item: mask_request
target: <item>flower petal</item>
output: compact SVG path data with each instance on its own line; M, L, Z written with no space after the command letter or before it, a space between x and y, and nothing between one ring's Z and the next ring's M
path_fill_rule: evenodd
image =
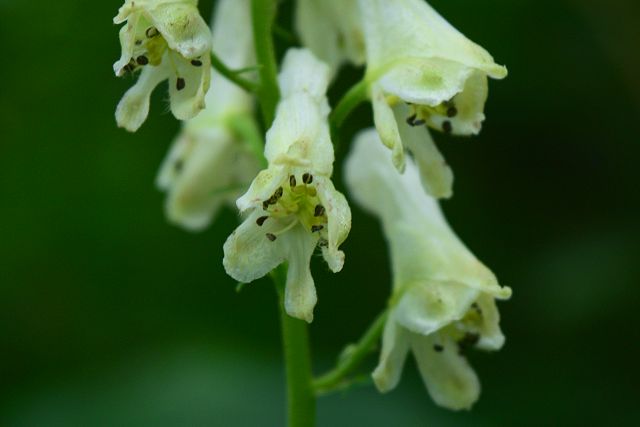
M303 228L299 223L293 229L282 235L281 239L286 249L286 255L288 262L288 271L285 292L285 308L287 313L291 316L305 321L311 323L313 319L313 312L317 299L313 278L310 271L310 260L317 243L318 239Z
M439 405L452 410L469 409L478 399L480 392L480 385L478 377L465 358L459 354L456 343L449 339L441 339L437 336L431 335L427 336L412 334L411 339L411 345L419 371L428 390L434 401Z
M195 2L185 2L181 3L173 1L158 4L154 7L149 7L146 11L151 21L166 41L169 47L187 59L194 59L203 56L208 56L211 49L211 33L205 21L200 15Z
M119 127L122 127L131 132L138 130L148 116L151 93L159 83L168 78L169 72L168 68L164 62L157 67L149 65L144 67L135 85L128 90L120 101L116 109L115 117Z
M268 131L266 136L265 155L270 164L307 168L312 172L328 176L332 173L334 158L333 146L330 139L329 130L326 120L326 115L319 104L305 92L298 92L279 102L274 123Z
M462 318L468 310L471 305L480 295L479 291L469 287L462 283L429 281L429 282L413 284L409 283L405 284L406 289L394 310L395 316L399 324L416 333L427 335L432 333L453 322Z
M500 318L495 299L491 295L483 294L477 300L478 307L482 316L482 322L480 328L480 339L477 344L477 347L484 350L499 350L504 344L505 338L499 326Z
M180 120L187 120L196 116L201 110L205 108L205 95L209 89L211 77L210 66L210 58L209 54L204 55L200 58L201 66L195 66L189 61L185 60L175 53L170 51L168 54L175 69L175 75L172 76L169 82L170 105L173 115Z
M370 142L376 137L365 131L357 137L347 162L346 179L352 195L361 205L379 217L382 221L391 249L395 285L430 282L459 283L500 298L508 298L512 291L508 288L501 288L492 272L471 253L450 228L444 217L437 201L423 191L418 170L412 160L408 159L405 174L399 174L393 171L383 148Z
M463 90L454 97L451 102L456 108L457 114L453 117L447 117L446 115L432 114L427 119L427 124L431 127L443 131L443 124L446 120L450 125L450 133L457 135L466 135L477 134L480 132L485 116L483 112L488 93L488 83L486 75L478 71L474 71L466 80Z
M382 346L379 363L372 374L373 381L380 392L387 392L395 388L400 379L407 353L409 350L409 333L396 323L394 319L390 316L385 325L382 340Z
M209 130L205 135L187 132L177 139L162 167L157 184L168 191L165 206L167 217L171 222L194 231L201 230L208 226L221 204L238 197L238 189L230 188L234 175L231 169L236 163L236 157L241 154L232 136L222 128L217 127Z
M247 192L235 202L240 212L244 212L251 208L261 206L263 201L267 200L285 181L288 177L287 171L282 167L276 166L260 171L251 184Z
M330 69L326 64L320 61L307 49L298 49L292 48L287 51L282 63L282 70L278 77L278 81L281 91L282 98L287 98L292 95L303 92L310 95L318 104L325 98L330 78Z
M399 106L394 109L397 122L400 123L399 129L401 138L407 150L411 152L420 172L421 181L425 191L435 198L448 198L452 196L453 176L453 172L436 146L427 128L422 126L411 126L402 122L402 117L408 117L408 108L405 106Z
M420 60L412 58L406 60L401 64L393 68L380 79L379 83L385 92L396 96L406 102L423 105L436 106L452 98L463 90L466 81L472 73L472 69L455 62L439 59Z
M440 59L461 64L465 67L480 70L494 78L502 78L506 76L506 69L494 63L493 59L487 51L467 38L453 27L426 2L422 0L396 0L392 2L385 0L360 0L361 11L367 45L367 59L369 67L376 69L391 64L402 63L406 58L427 59Z
M331 0L298 0L295 17L295 26L304 46L308 47L318 58L329 65L333 75L342 63L347 60L356 65L364 64L364 47L363 32L361 27L359 7L357 1Z
M325 209L328 221L328 240L327 245L322 248L323 255L332 272L339 272L343 267L345 255L342 251L338 250L339 246L345 241L349 233L351 226L351 212L347 201L344 195L335 189L331 179L320 176L316 178L316 187L320 201Z
M386 147L392 150L392 160L395 167L402 173L405 167L404 154L404 150L397 123L392 109L389 105L383 90L380 86L374 85L371 89L371 95L375 126L382 142Z
M255 221L264 214L256 208L226 240L223 247L224 251L223 265L228 275L241 282L248 283L265 275L283 262L287 256L289 250L286 243L281 239L271 240L266 237L266 233L275 233L280 226L277 221L267 220L260 227Z

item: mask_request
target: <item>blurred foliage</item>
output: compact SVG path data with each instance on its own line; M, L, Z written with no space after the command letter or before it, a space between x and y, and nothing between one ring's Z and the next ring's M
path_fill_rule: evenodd
M113 117L115 104L133 80L114 78L110 64L120 55L116 28L110 20L121 2L64 0L54 2L2 0L0 4L0 40L4 49L0 96L0 224L0 425L5 426L233 426L282 425L284 414L284 395L275 296L267 279L251 284L238 293L221 267L222 243L237 221L234 211L228 209L206 233L190 234L166 224L162 212L163 196L152 187L157 168L179 126L167 111L166 91L157 90L148 122L134 136L116 128ZM510 68L507 80L492 84L483 134L470 140L435 136L456 174L455 197L443 204L451 223L470 248L515 292L512 300L500 305L507 344L500 353L471 355L484 385L481 399L472 412L452 413L433 406L411 362L397 391L381 397L370 386L320 400L319 426L450 426L631 425L640 417L637 396L639 348L635 312L640 295L638 135L633 125L640 118L639 41L640 3L633 0L483 0L432 0L432 4L457 27ZM345 343L356 339L383 306L389 289L385 242L375 221L355 208L353 231L344 248L348 258L343 273L334 276L316 259L313 266L320 298L311 330L317 369L328 368ZM369 106L362 106L350 120L345 141L371 121ZM333 99L358 78L359 70L347 69L331 92ZM292 4L288 0L281 12L282 25L287 27ZM208 17L213 2L201 0L202 12Z

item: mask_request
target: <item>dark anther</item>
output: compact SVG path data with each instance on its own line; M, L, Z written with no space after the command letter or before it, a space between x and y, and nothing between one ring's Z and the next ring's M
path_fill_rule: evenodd
M307 184L311 184L313 181L313 176L309 173L304 173L302 177L304 183Z
M442 352L444 349L444 347L442 345L438 344L434 344L433 347L434 351L438 352Z
M407 124L412 125L410 126L415 126L414 122L417 116L418 115L414 114L410 116L406 119Z
M268 210L269 206L270 205L269 200L265 200L267 201L263 201L262 208L263 206L263 210Z
M140 46L142 44L142 40L136 40L135 43L136 46Z
M323 216L325 212L325 208L321 205L319 204L315 206L314 212L314 216L317 217Z
M135 68L135 66L130 63L126 65L123 68L125 72L133 72L133 71Z
M471 306L478 314L482 314L482 310L481 309L477 303L473 303Z
M328 241L325 239L321 239L323 238L319 239L318 246L323 247L328 247Z
M137 64L141 65L143 66L148 64L149 62L148 58L146 56L142 55L140 56L138 56L136 60Z
M276 240L276 236L274 234L270 233L266 233L266 237L271 241L272 241L272 242Z
M182 160L180 159L179 159L175 161L174 166L174 171L178 173L182 171L184 165Z
M269 205L275 205L278 201L278 199L275 194L273 195L265 202Z
M191 59L191 64L194 66L198 67L202 66L202 61L201 61L197 59L193 59L192 61Z
M451 118L456 116L458 113L458 111L456 107L454 106L452 106L447 109L447 117Z
M465 349L474 345L479 341L480 337L480 335L476 333L467 332L458 342L459 346L464 349Z
M262 216L258 218L257 217L256 224L261 227L268 218L268 216Z
M443 121L442 126L443 131L448 134L450 134L452 131L452 125L450 121L446 120L447 121Z
M282 187L278 187L278 188L274 193L272 197L274 197L276 200L281 198L283 194L283 189Z
M325 227L322 225L314 225L311 227L311 231L313 232L317 232L320 231Z
M297 183L294 175L291 175L289 178L289 183L291 188L295 187Z
M413 126L420 126L425 124L426 122L425 120L421 119L420 120L416 120L413 122Z
M179 91L185 88L186 83L184 79L185 78L178 77L176 83L176 89Z
M158 35L160 35L159 34L158 30L154 27L150 27L145 31L145 35L149 38L152 38Z

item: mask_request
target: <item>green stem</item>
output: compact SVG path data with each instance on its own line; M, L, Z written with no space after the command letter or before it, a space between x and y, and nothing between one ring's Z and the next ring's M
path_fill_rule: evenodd
M333 110L329 118L331 127L334 131L338 130L351 112L361 103L367 99L369 83L364 78L348 90L348 92L341 98L336 106Z
M335 368L327 373L319 377L313 381L313 388L318 393L326 393L336 389L342 388L347 380L347 376L351 374L360 364L365 357L369 355L371 351L376 345L382 333L388 313L386 310L377 317L358 343L347 349L347 354L340 360Z
M316 399L312 386L312 379L311 362L307 324L303 321L289 316L286 312L284 304L284 295L287 272L287 267L282 265L271 273L278 293L282 330L283 343L287 382L288 420L288 427L313 427L315 423Z
M228 123L232 130L237 134L257 160L262 168L266 168L268 165L266 158L264 156L264 142L260 131L253 117L242 114L232 116L228 118Z
M277 64L276 60L272 34L272 28L276 13L276 0L251 0L251 8L253 29L254 43L256 51L256 58L259 65L260 85L257 93L261 106L265 126L269 127L273 121L277 104L280 96L277 78Z
M240 72L229 69L222 61L218 56L211 52L211 63L214 68L223 76L238 86L249 92L256 92L258 89L258 84L249 80L239 76Z

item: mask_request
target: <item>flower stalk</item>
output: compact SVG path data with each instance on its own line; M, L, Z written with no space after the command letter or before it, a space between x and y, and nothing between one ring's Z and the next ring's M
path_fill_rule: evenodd
M284 303L285 299L284 293L287 276L287 266L283 264L272 272L271 276L277 290L280 313L287 385L287 407L288 427L311 427L315 426L316 399L312 386L311 360L307 324L302 320L293 318L287 314Z
M226 65L216 54L212 52L211 55L211 66L215 69L223 76L238 86L249 92L255 93L258 89L259 85L254 82L242 77L239 74L244 70L233 70L226 66Z
M273 0L251 0L251 10L256 54L256 58L259 65L260 84L259 89L257 94L260 101L264 123L267 128L272 124L275 115L275 111L279 98L279 89L277 81L277 64L276 60L272 34L273 23L276 13L276 2Z
M345 384L349 382L348 377L372 351L376 346L381 335L389 313L386 310L379 314L369 328L358 342L351 346L347 347L345 355L339 361L335 368L319 377L313 381L313 388L317 394L326 394L335 390L342 389Z

